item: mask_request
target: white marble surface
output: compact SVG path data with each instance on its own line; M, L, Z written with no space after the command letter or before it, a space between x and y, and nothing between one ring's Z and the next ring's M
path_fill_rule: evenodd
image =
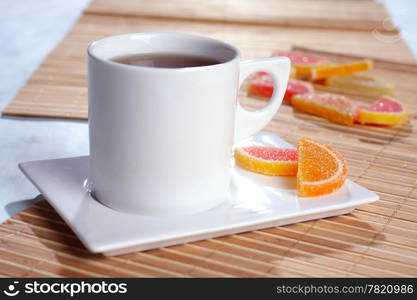
M32 73L71 27L89 0L0 0L0 110L2 110L29 78ZM23 161L45 159L88 154L88 145L87 122L44 119L38 119L1 116L0 121L0 222L30 205L32 201L39 193L18 169L17 164Z
M2 110L29 78L32 73L71 27L89 0L0 0L0 110ZM0 222L30 205L39 193L17 168L18 163L24 161L74 156L84 155L88 154L88 142L87 121L75 121L32 118L11 117L1 116L0 121ZM380 0L386 4L392 14L393 21L399 25L414 52L417 53L417 0Z

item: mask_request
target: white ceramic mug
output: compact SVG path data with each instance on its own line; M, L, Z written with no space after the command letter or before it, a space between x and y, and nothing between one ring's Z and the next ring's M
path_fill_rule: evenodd
M273 117L281 104L289 75L290 63L287 58L277 57L241 62L239 52L235 47L220 41L204 37L170 33L133 33L109 37L93 42L88 49L90 164L89 180L95 197L105 205L120 211L152 215L181 214L195 213L216 207L229 197L231 155L234 141L250 136L263 128ZM112 62L112 58L125 54L167 53L209 57L221 62L215 65L185 68L163 68L141 67ZM274 93L266 108L251 113L242 108L237 100L238 88L247 76L258 71L270 72L274 80Z

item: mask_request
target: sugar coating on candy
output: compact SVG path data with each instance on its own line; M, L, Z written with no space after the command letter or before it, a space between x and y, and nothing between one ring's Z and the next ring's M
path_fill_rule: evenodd
M360 61L349 63L337 65L321 66L313 69L310 77L312 80L322 79L333 76L344 76L351 75L358 72L362 72L370 70L373 68L373 62L368 60L364 61Z
M306 55L294 52L286 51L279 51L273 54L273 56L285 56L289 58L292 64L303 65L313 65L325 63L327 60L324 58L316 56Z
M391 96L395 94L395 88L393 84L374 77L361 75L349 75L347 76L334 76L326 78L324 84L329 87L334 88L338 90L344 91L348 93L355 92L372 96L377 97L388 95Z
M238 165L250 171L266 175L277 176L295 176L297 172L297 151L294 149L289 149L261 146L248 146L240 148L236 148L234 153L235 161Z
M289 149L269 147L251 146L247 147L243 147L242 150L249 154L249 155L266 160L279 161L297 161L297 151L294 149Z
M349 114L356 114L357 106L353 104L349 98L345 96L341 95L327 93L323 94L309 93L299 97L305 99L305 101L313 102L319 104L326 106L331 107L338 111L342 113Z
M248 90L249 94L254 95L265 97L271 97L273 93L273 82L272 78L268 73L264 72L258 72L252 77L250 81Z
M248 91L250 95L255 95L265 97L271 97L273 93L274 87L273 81L269 74L264 72L259 72L254 75L249 85ZM297 80L293 80L289 79L284 96L284 100L290 102L293 96L298 94L302 94L310 92L314 90L312 85L310 83Z
M344 83L349 83L353 85L363 86L367 88L379 88L386 87L387 83L378 79L372 77L366 76L352 75L348 75L350 76L337 76L331 77L326 79L326 85L338 85Z
M370 111L379 112L396 113L401 112L404 110L402 105L399 103L392 100L388 98L381 98L371 105L372 106L366 107L362 107L361 109Z
M371 105L367 107L361 107L360 112L358 119L358 122L365 124L369 124L387 126L395 125L400 124L407 120L408 114L406 110L402 105L394 99L388 97L384 97L379 99Z
M291 101L293 96L298 95L305 94L311 92L313 92L314 88L313 87L310 83L297 80L289 80L288 83L284 98L287 101Z
M335 191L341 187L345 181L347 173L347 165L342 155L330 146L324 143L308 138L303 138L299 140L298 150L299 160L297 178L297 188L299 196L307 197L314 196L318 196L331 193Z
M326 147L319 146L318 147L316 143L311 142L305 143L300 146L300 151L303 153L308 153L308 155L303 155L303 159L302 163L304 168L302 175L303 180L307 182L313 182L319 180L324 180L328 179L334 175L336 169L338 169L339 161L336 156L331 154Z
M327 93L320 94L318 93L306 93L308 94L296 95L292 98L292 103L294 107L302 111L325 118L331 121L342 124L348 125L352 125L359 115L359 106L347 97L342 95Z
M274 52L274 56L285 56L289 58L291 62L292 68L296 71L293 75L294 78L303 79L310 79L312 70L316 68L328 65L328 61L324 58L316 56L306 55L300 53L287 51L280 51L275 53Z

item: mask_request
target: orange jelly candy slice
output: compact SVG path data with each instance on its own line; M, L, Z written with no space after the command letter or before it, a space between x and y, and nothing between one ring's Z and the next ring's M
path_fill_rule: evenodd
M240 166L251 171L262 174L276 176L294 176L297 172L297 151L294 149L289 149L261 146L248 146L246 147L236 148L234 155L236 163Z
M362 72L370 70L373 68L373 61L359 61L357 62L348 63L344 64L336 65L323 66L312 69L310 79L315 80L322 79L334 76L344 76L351 75L358 72Z
M308 138L303 138L299 140L298 151L298 160L297 187L298 195L302 197L307 197L318 196L331 193L339 189L344 184L347 173L347 165L343 156L330 146L321 142Z
M347 97L341 95L326 93L321 94L315 93L307 93L309 94L295 95L292 99L292 105L297 109L313 115L319 116L327 119L333 122L346 125L353 125L359 114L359 107Z
M402 104L386 96L381 98L374 103L368 107L361 107L359 116L358 121L365 124L386 125L394 125L402 123L407 120L408 114L406 110Z

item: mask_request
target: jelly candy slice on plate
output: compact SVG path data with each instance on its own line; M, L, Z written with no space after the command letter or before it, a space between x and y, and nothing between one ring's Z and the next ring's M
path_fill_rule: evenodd
M408 114L405 108L402 104L395 100L387 96L381 98L368 107L361 107L360 110L358 121L365 124L386 125L394 125L402 123L408 118Z
M260 146L248 146L246 147L239 147L235 149L234 157L237 164L242 167L251 171L265 175L280 176L294 176L297 172L297 150L291 149L280 148Z
M331 193L339 189L344 184L347 173L347 165L343 156L330 146L318 141L313 140L309 138L303 138L299 140L298 149L298 161L297 184L298 196L305 197L318 196Z
M296 179L298 195L302 197L319 196L331 193L339 189L344 183L346 179L347 169L347 165L343 156L330 146L318 141L308 138L301 138L298 145L298 149L294 149L292 145L288 144L273 133L261 132L253 137L249 142L261 145L248 145L249 140L242 143L246 144L235 148L235 161L241 167L254 172L269 175L297 175ZM290 179L292 177L284 177Z
M351 101L348 97L340 95L327 93L320 94L316 93L307 93L309 94L295 95L292 99L292 105L297 109L313 115L319 116L327 119L333 122L346 125L353 125L359 114L359 109L358 105Z

